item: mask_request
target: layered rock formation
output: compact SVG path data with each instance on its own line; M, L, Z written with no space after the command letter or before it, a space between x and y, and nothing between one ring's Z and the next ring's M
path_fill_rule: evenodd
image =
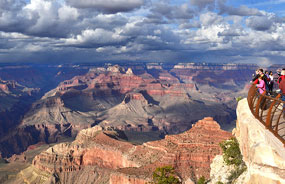
M22 126L19 127L23 118L29 110L32 103L41 97L42 93L55 87L58 83L58 82L72 77L77 74L81 74L85 71L89 71L86 69L79 69L72 67L45 66L15 65L2 65L0 67L0 137L0 151L4 157L10 156L16 153L18 154L25 150L29 145L34 144L39 141L37 128L34 125L30 127Z
M1 139L16 126L17 126L22 116L27 110L28 107L33 100L33 95L38 92L38 89L30 88L23 86L12 80L1 80L0 78L0 146L1 144ZM6 156L5 152L4 151L4 156ZM2 151L0 148L0 152Z
M121 66L108 64L100 66L68 65L52 66L14 66L0 67L0 77L5 78L9 77L30 87L38 86L41 90L36 97L43 92L49 91L41 99L33 103L31 107L24 110L15 109L16 112L21 112L14 123L3 123L3 125L8 124L14 130L0 140L0 149L4 156L10 156L15 153L21 153L30 145L39 142L51 143L65 136L75 137L79 130L97 125L104 126L113 126L121 130L145 132L154 132L158 135L183 132L191 127L192 123L206 116L211 116L218 120L223 129L231 130L235 116L234 110L236 105L235 98L244 94L243 85L250 80L251 74L256 67L251 65L179 63L180 64L148 63L146 64L125 64ZM14 117L3 111L3 119L8 122ZM75 75L85 73L88 69L90 71L83 75ZM7 92L7 86L1 86ZM29 137L25 140L22 136Z
M9 155L12 153L19 153L31 144L39 142L45 142L50 143L56 141L63 136L75 136L81 130L95 125L116 127L117 129L129 131L150 132L155 131L159 134L179 133L189 129L194 122L206 116L212 116L224 125L229 124L228 120L233 118L233 114L226 105L221 104L205 103L194 99L190 96L196 94L200 93L194 83L182 83L180 79L163 69L151 68L138 75L130 68L126 69L117 65L105 67L98 67L90 70L87 74L73 77L72 79L63 81L54 89L45 94L41 99L34 103L24 117L19 128L10 135L16 135L2 140L0 144L4 146L0 149L4 155ZM24 135L30 138L25 141L17 141L20 135ZM11 144L13 142L22 144L6 148L7 143ZM18 132L24 130L32 130L29 132ZM10 149L16 147L18 149Z
M151 180L151 174L157 167L167 165L172 165L179 174L180 178L184 181L195 180L202 175L209 176L209 166L214 156L221 153L218 143L228 138L232 135L228 132L221 130L219 124L211 118L206 118L196 123L190 130L178 135L168 135L164 140L149 142L137 146L121 140L124 134L111 128L104 128L97 126L87 129L81 131L74 142L70 143L62 143L52 147L35 157L31 166L20 173L17 178L17 183L26 179L26 182L35 183L51 183L54 181L65 183L98 183L134 183L132 184L144 183Z

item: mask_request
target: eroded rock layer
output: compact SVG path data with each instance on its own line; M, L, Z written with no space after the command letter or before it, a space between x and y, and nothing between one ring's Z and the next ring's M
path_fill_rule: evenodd
M128 142L120 140L123 136L122 132L116 131L112 128L104 128L97 126L83 130L77 135L76 140L71 143L62 143L51 147L34 158L32 166L22 171L18 178L31 178L30 183L40 182L39 177L43 182L56 180L65 183L77 183L79 178L86 178L80 182L85 183L91 182L87 178L92 178L94 183L100 183L103 181L111 183L120 183L124 182L136 184L150 181L152 173L158 166L172 165L179 174L180 178L184 181L191 179L193 181L203 175L208 177L210 170L210 164L215 155L221 153L218 143L230 137L231 133L221 130L219 124L209 117L199 121L189 130L181 134L175 135L167 135L164 140L148 142L141 145L133 145ZM47 175L38 174L42 172Z
M124 131L147 133L155 132L156 135L176 134L188 130L194 122L206 116L210 116L219 122L222 128L230 131L234 125L235 113L234 109L236 104L235 98L245 93L244 86L250 79L250 75L256 67L255 65L188 63L165 64L161 63L147 63L145 64L125 64L121 66L108 64L100 66L63 66L19 67L1 68L0 76L7 78L12 71L16 74L12 78L31 87L40 86L40 94L47 92L35 102L31 101L24 108L16 103L18 108L12 108L11 114L0 110L0 123L0 133L8 127L12 127L8 134L0 138L0 151L5 158L15 154L19 154L26 150L28 146L39 142L52 143L66 137L75 137L80 130L98 125L105 127L111 126ZM5 94L14 87L16 83L2 82L0 88ZM9 100L9 105L14 99L4 97ZM18 118L13 119L13 114L18 114Z

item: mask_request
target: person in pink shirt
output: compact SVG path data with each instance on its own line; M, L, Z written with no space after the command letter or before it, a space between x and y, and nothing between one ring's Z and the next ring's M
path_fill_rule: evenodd
M262 76L259 76L258 80L259 82L259 84L256 84L256 86L258 89L260 94L262 94L265 90L265 83L263 79L262 80Z

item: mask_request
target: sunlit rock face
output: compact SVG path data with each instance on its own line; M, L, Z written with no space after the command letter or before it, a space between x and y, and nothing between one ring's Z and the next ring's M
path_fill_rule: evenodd
M237 122L236 135L239 141L242 154L245 162L248 167L248 174L246 180L247 183L285 183L285 152L284 145L268 130L253 116L248 106L247 100L245 99L240 101L237 108L237 115L238 119Z
M128 142L120 140L123 134L110 127L104 128L97 126L80 131L75 141L71 143L62 143L52 147L38 155L34 158L32 166L24 170L19 177L27 178L28 175L33 181L30 182L36 181L38 177L44 178L45 181L51 180L55 173L58 180L64 183L77 183L79 177L92 178L94 183L100 183L104 178L111 183L117 183L126 182L131 184L144 183L150 181L152 173L157 167L168 165L172 165L179 174L181 180L190 183L203 175L209 177L211 163L216 154L221 154L221 150L218 144L222 141L231 137L231 133L221 130L219 124L213 120L214 119L209 117L199 121L189 130L181 134L175 135L169 135L159 141L148 142L141 145L134 145ZM34 174L39 172L49 173L45 176ZM89 183L86 179L84 183Z
M237 183L243 184L251 184L255 183L264 184L276 184L285 183L285 151L284 146L281 141L274 136L269 130L265 128L263 124L253 116L249 108L247 100L245 98L239 102L237 109L237 122L236 129L233 131L239 142L241 151L245 162L247 166L247 171L238 178ZM229 171L234 169L224 165L224 164L220 157L216 157L211 166L212 170L211 172L213 183L216 181L226 181L226 176L230 174ZM219 174L220 178L216 176Z

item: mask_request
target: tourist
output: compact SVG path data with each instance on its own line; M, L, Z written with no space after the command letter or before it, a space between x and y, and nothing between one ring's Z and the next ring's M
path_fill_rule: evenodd
M269 73L269 80L270 78L269 85L269 93L272 94L274 84L274 80L273 73L271 70Z
M284 78L285 80L285 68L283 68L278 79L277 80L278 85L280 85L281 82Z
M251 82L254 84L258 84L259 70L256 70L254 75L253 73L253 78Z
M269 72L267 71L265 71L265 74L268 79L269 77Z
M261 67L259 70L258 68L258 72L259 76L261 76L263 81L264 81L265 85L265 89L268 93L269 91L269 86L268 81L269 83L269 78L267 78L267 76L263 73L263 69Z
M285 120L285 78L283 81L282 79L280 83L279 84L279 89L280 87L282 97L281 98L283 102L283 117Z
M266 90L265 87L265 81L263 80L263 76L260 75L258 79L258 84L256 84L256 86L258 89L260 94L264 94L262 93Z

